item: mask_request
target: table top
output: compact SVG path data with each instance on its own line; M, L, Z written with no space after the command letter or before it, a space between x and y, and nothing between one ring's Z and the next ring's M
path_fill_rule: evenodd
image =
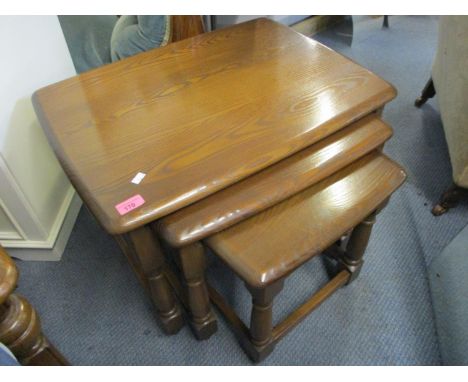
M259 172L242 180L199 201L164 217L158 220L154 226L162 238L176 248L202 240L236 224L298 193L329 176L372 151L382 146L392 136L392 129L379 118L375 112L369 115L291 156L278 162Z
M207 239L207 244L242 278L250 285L262 287L288 274L313 256L321 253L348 231L353 228L384 203L403 182L407 176L401 167L381 153L374 151L305 190L282 202Z
M82 198L108 232L115 234L127 232L188 205L267 167L325 137L382 106L397 95L393 87L366 69L315 41L269 19L258 19L167 45L82 74L38 90L32 97L36 113L62 166ZM142 179L132 181L138 173L146 174Z

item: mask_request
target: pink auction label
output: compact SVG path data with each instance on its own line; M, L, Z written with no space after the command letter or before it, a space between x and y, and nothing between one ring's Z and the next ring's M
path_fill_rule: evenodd
M120 215L124 215L129 212L137 208L145 203L145 201L141 195L137 194L122 202L116 205L115 207Z

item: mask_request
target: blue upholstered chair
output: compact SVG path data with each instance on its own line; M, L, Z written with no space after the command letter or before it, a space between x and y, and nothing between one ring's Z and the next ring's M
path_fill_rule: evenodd
M18 366L20 365L17 360L11 352L5 345L0 342L0 366Z
M107 16L58 16L77 72L79 73L152 49L204 32L201 16L169 16L165 15L141 16Z

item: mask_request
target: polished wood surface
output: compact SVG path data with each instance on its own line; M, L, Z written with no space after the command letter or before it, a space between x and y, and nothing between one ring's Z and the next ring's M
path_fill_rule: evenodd
M6 345L22 365L44 366L55 366L68 365L67 360L54 348L43 334L38 313L25 298L14 293L12 293L16 285L18 277L18 273L15 264L0 245L0 342Z
M171 18L171 42L175 42L192 37L193 37L205 32L202 17L199 15L172 15Z
M312 144L381 107L397 94L392 86L356 63L287 27L266 19L258 19L184 40L113 63L39 90L32 97L40 121L64 169L81 196L104 227L111 233L123 233L182 208L261 170ZM137 194L146 200L143 205L121 217L114 206ZM140 171L147 175L139 185L132 184L131 180Z
M349 230L355 226L387 199L401 184L405 178L405 174L399 166L382 154L374 152L362 158L331 176L300 193L230 228L207 239L207 244L243 279L251 285L262 286L284 276L314 255L323 251Z
M382 145L392 134L391 128L379 119L376 114L371 114L311 146L233 185L207 197L200 201L165 217L154 223L160 235L173 246L178 247L203 239L231 226L297 193L328 176Z
M0 305L4 303L8 297L13 291L15 289L18 276L18 272L15 264L2 247L0 245Z

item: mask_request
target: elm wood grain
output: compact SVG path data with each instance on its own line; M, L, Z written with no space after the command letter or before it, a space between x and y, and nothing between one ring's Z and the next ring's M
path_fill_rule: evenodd
M381 107L396 96L396 89L369 71L317 42L299 34L287 27L266 19L259 19L187 39L98 68L39 90L33 96L33 102L41 124L65 171L82 198L108 232L115 234L127 232L188 205L255 173L312 144ZM147 201L142 206L121 217L113 206L138 193ZM138 186L129 182L138 171L148 174Z
M392 133L391 129L374 114L362 119L308 148L252 176L156 222L152 225L166 241L175 248L191 245L194 241L203 239L275 204L311 185L373 150L382 146ZM190 315L196 309L207 310L203 301L208 299L206 288L201 286L198 290L198 299L186 307ZM207 319L203 325L191 323L196 337L206 339L208 335L200 334L196 328L214 326L216 321L206 314ZM199 278L199 283L204 284L204 278ZM183 268L180 273L184 277L185 272ZM202 305L197 307L197 301ZM213 334L216 328L209 332Z
M281 201L329 175L360 157L381 146L392 134L391 128L380 120L376 114L372 114L308 148L246 179L216 193L157 222L152 225L166 241L187 257L186 262L196 260L190 260L189 248L194 249L197 244L191 244L196 240L200 240L232 225ZM185 305L189 315L193 316L195 311L200 310L206 313L199 316L198 322L191 321L192 330L198 339L206 339L216 331L216 321L209 311L205 303L208 299L203 273L199 271L200 276L197 280L196 299ZM190 273L191 267L182 267L180 274L183 278L192 277ZM196 257L199 251L195 251L192 255ZM193 293L189 287L188 294Z
M171 18L171 42L175 42L195 36L201 34L205 32L203 21L201 16L197 15L172 15Z
M192 278L191 269L199 263L191 258L189 252L194 251L193 255L195 259L200 251L194 250L199 244L193 242L203 239L275 204L317 182L360 157L381 146L392 134L391 128L380 120L375 112L357 122L339 131L308 148L237 183L156 222L153 226L165 240L189 261L195 262L189 266L182 267L180 273L183 278ZM189 315L198 316L194 312L199 310L205 312L195 320L191 320L191 328L198 339L206 339L216 331L216 319L208 313L208 296L202 270L198 270L196 294L197 298L185 305ZM189 295L195 292L189 287L187 291Z
M21 364L35 366L61 366L68 365L68 361L58 352L42 333L40 321L39 317L36 311L25 298L13 293L18 277L18 273L14 262L0 245L0 342L4 343L18 359Z
M204 242L244 280L251 286L263 286L283 277L311 257L323 251L366 217L389 197L402 183L406 176L402 168L376 150L322 181L294 196L226 230L212 236Z
M392 129L378 118L377 114L371 114L309 147L235 184L161 219L153 224L159 235L174 247L179 247L201 240L233 225L297 193L328 176L382 145L392 134Z

